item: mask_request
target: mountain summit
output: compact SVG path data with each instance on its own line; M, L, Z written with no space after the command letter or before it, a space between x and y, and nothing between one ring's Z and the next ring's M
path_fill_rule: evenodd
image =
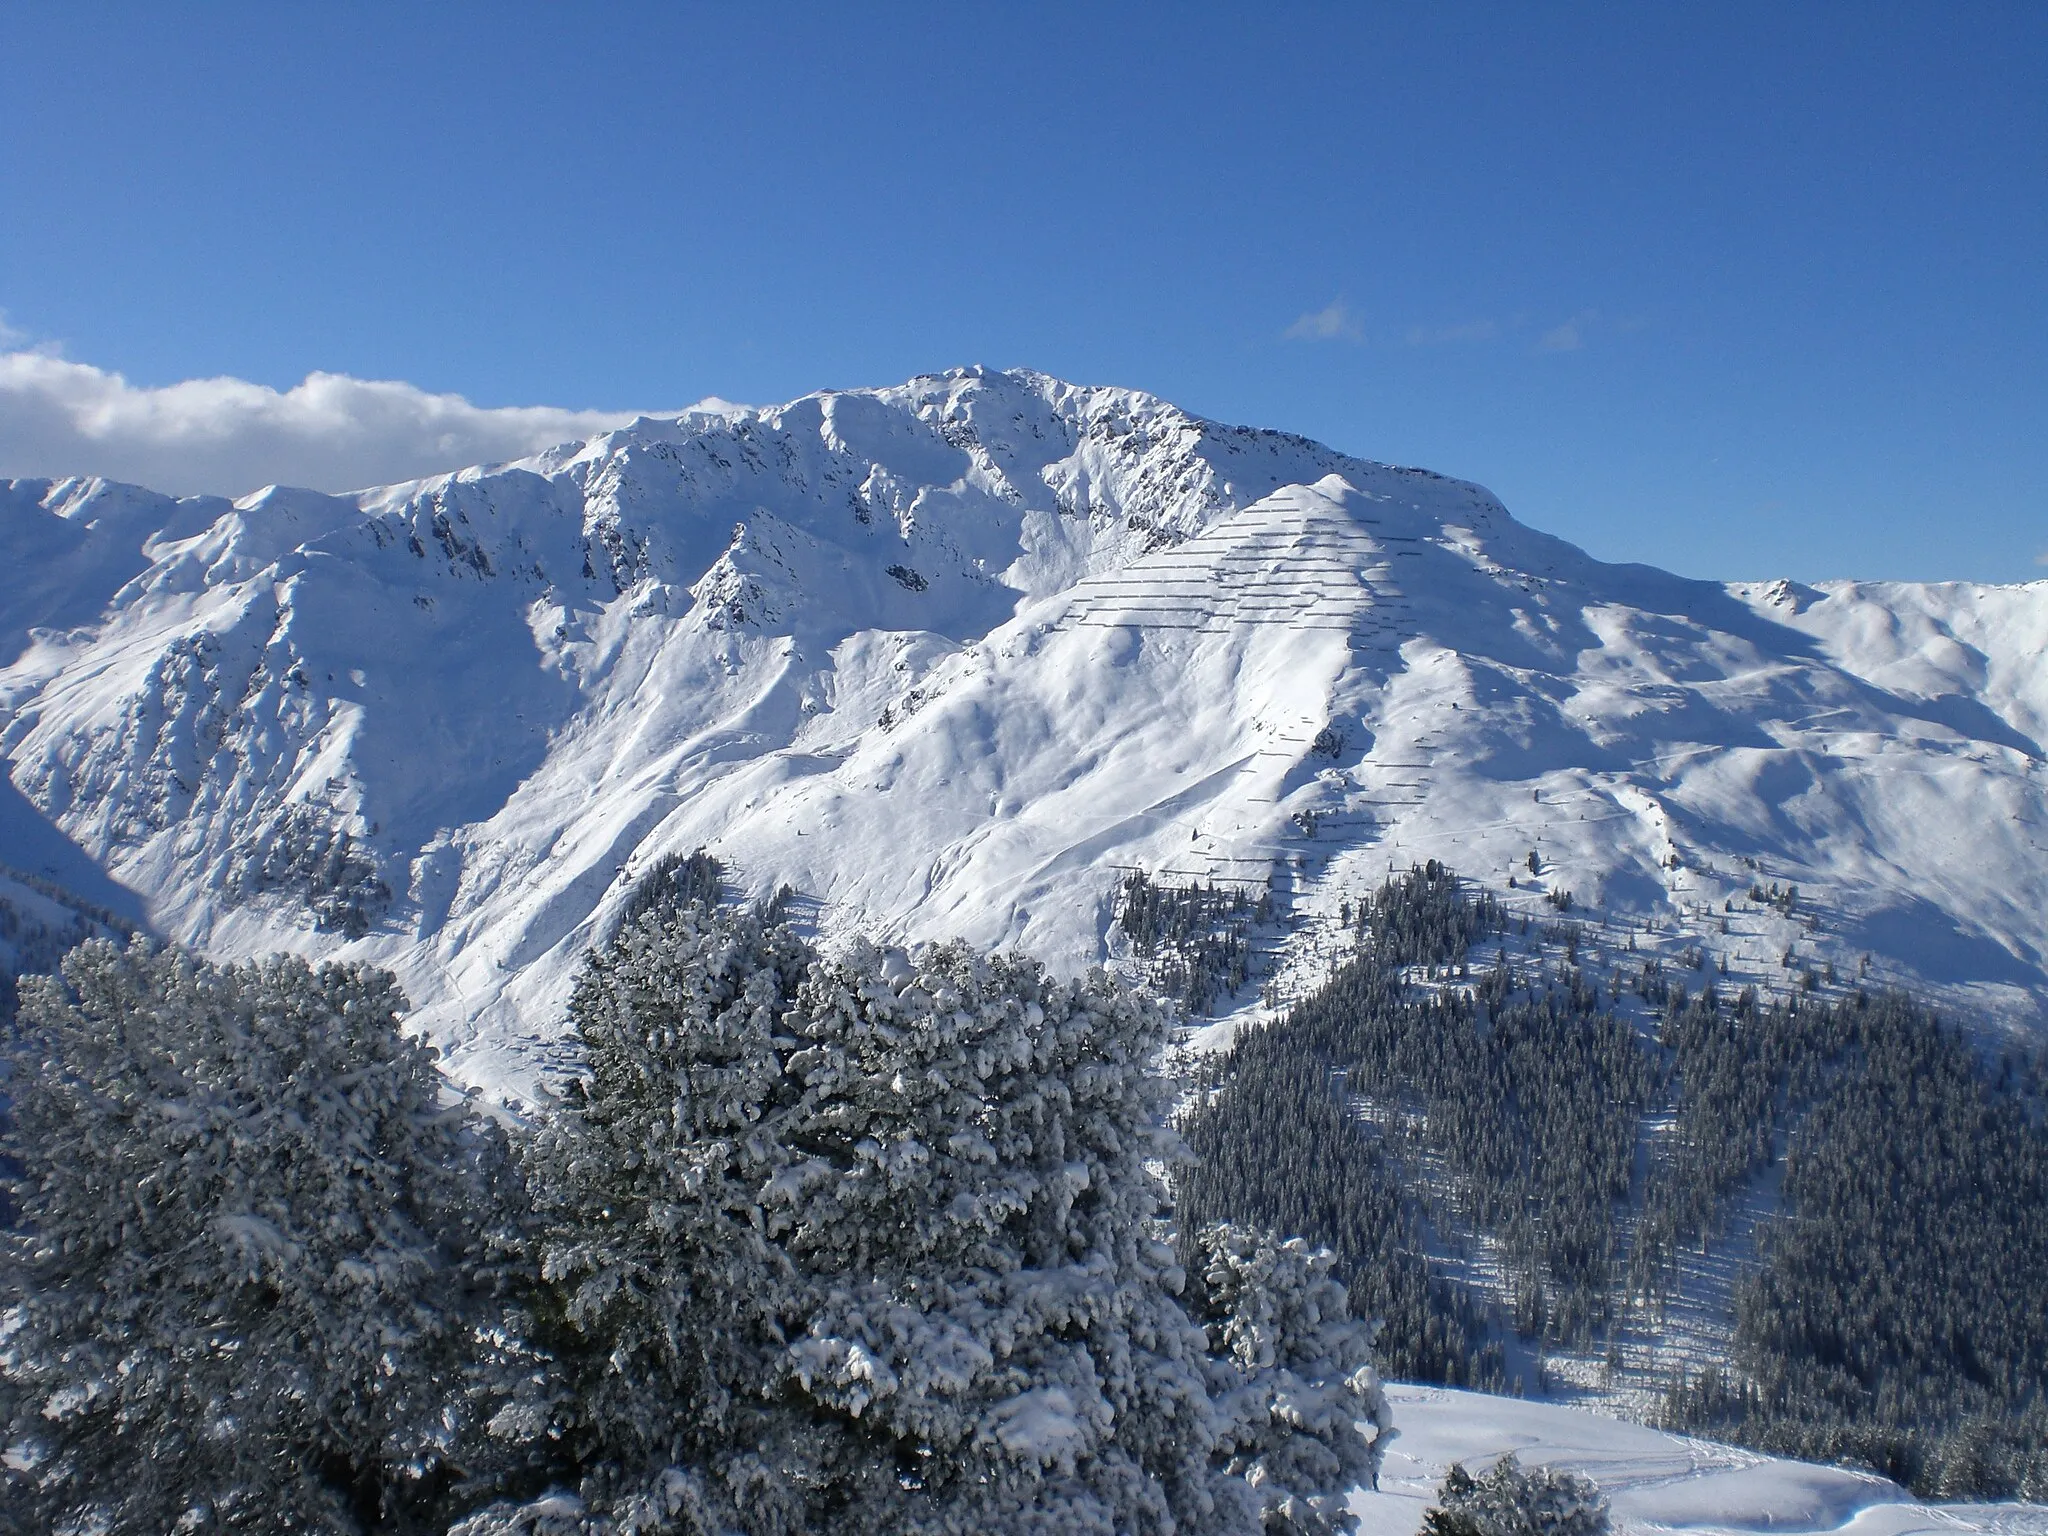
M2048 775L2048 586L1711 584L1597 560L1519 523L1475 485L1351 458L1297 436L1210 423L1141 393L976 368L791 402L651 419L525 460L338 497L272 487L237 501L171 498L97 480L0 482L0 860L61 884L126 887L156 930L217 954L352 953L393 966L457 1075L522 1095L560 1058L562 1003L577 961L658 861L705 846L760 895L789 884L816 926L1022 945L1069 969L1128 957L1114 902L1128 873L1273 893L1273 990L1313 974L1341 907L1397 867L1434 857L1525 902L1567 903L1656 955L1711 954L1731 978L1781 987L1822 966L1927 987L1991 1024L2048 1033Z

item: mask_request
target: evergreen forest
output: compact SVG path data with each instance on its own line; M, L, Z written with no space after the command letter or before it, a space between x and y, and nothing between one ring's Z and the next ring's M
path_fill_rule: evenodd
M1255 931L1273 920L1274 902L1269 888L1254 897L1244 885L1207 883L1182 885L1156 881L1141 870L1132 870L1119 886L1115 924L1127 937L1153 989L1192 1016L1207 1016L1226 1003L1255 975L1251 939Z
M1675 973L1656 960L1602 951L1580 921L1530 922L1432 861L1355 904L1355 945L1328 981L1269 1027L1245 1032L1225 1058L1196 1066L1182 1127L1196 1160L1180 1177L1188 1217L1263 1221L1329 1245L1341 1256L1357 1311L1386 1319L1378 1348L1390 1376L1499 1390L1540 1389L1546 1352L1606 1355L1631 1328L1654 1332L1691 1256L1740 1243L1732 1345L1726 1364L1672 1372L1661 1393L1665 1423L1793 1456L1865 1463L1930 1496L2048 1496L2048 1131L2040 1056L1986 1055L1907 996L1801 983L1777 998L1720 991L1702 952ZM1731 1226L1739 1201L1776 1202L1751 1236Z

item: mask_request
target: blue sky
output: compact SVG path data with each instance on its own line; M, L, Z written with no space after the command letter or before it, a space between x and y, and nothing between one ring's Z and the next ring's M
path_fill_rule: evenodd
M1585 6L171 7L11 6L0 19L0 301L12 342L155 386L223 374L286 390L316 369L458 393L483 406L676 407L708 394L760 402L978 361L1142 387L1210 416L1300 431L1351 451L1482 480L1520 516L1610 557L1711 576L2039 579L2048 530L2048 5ZM33 424L14 423L9 453L34 457Z

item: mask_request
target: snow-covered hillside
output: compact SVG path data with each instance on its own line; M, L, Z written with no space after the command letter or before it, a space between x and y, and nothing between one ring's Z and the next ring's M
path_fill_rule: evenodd
M1554 1465L1592 1477L1610 1501L1616 1530L1629 1533L1690 1532L1700 1536L1767 1531L1786 1533L1850 1532L1858 1536L1907 1536L1911 1533L1994 1533L1998 1536L2048 1536L2048 1507L2016 1503L1923 1505L1896 1485L1869 1472L1790 1461L1660 1431L1567 1407L1411 1385L1388 1390L1400 1432L1384 1463L1379 1489L1354 1496L1363 1536L1412 1536L1451 1462L1464 1462L1474 1473L1508 1453L1528 1466Z
M1988 1025L2048 1033L2047 587L1716 585L1599 561L1514 521L1486 491L1425 472L1358 461L1292 435L1215 425L1139 393L970 369L887 388L648 421L526 461L341 497L270 488L232 504L87 481L0 485L0 752L45 850L31 857L2 820L0 863L87 861L136 897L156 929L224 956L278 949L362 955L395 967L457 1074L523 1093L556 1056L572 970L655 859L707 845L753 890L791 884L821 928L1023 945L1070 969L1110 951L1113 885L1127 867L1273 886L1307 946L1316 915L1410 861L1433 856L1524 901L1568 889L1587 915L1655 952L1698 941L1739 975L1785 987L1804 965L1917 983ZM1797 907L1748 899L1769 884L1798 886Z

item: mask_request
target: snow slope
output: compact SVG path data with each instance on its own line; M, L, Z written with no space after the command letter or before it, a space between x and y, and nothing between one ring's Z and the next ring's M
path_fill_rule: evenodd
M1553 889L1653 953L1700 940L1737 975L1785 987L1805 964L1923 984L1985 1026L2048 1034L2048 776L2048 587L1716 585L1599 561L1515 521L1479 487L1347 457L1295 436L1214 425L1132 390L1077 388L1037 374L964 370L888 388L647 421L518 463L340 497L271 488L230 504L81 481L0 486L0 746L15 793L167 933L227 956L278 949L361 955L395 967L458 1074L522 1095L561 1058L562 1003L577 961L655 858L708 845L756 892L791 883L820 928L1024 945L1071 969L1113 956L1112 890L1125 867L1274 886L1300 932L1392 867L1433 855L1528 902ZM1793 913L1746 898L1770 882L1800 887Z
M1475 1473L1511 1452L1526 1466L1555 1465L1591 1476L1608 1498L1618 1532L1775 1533L1843 1532L1853 1536L1907 1536L1911 1533L1995 1533L1999 1536L2044 1536L2048 1531L2048 1507L2013 1503L1920 1505L1895 1484L1868 1472L1789 1461L1659 1431L1571 1408L1430 1387L1396 1386L1387 1388L1399 1433L1384 1462L1379 1490L1354 1495L1353 1509L1362 1517L1362 1536L1413 1536L1450 1463L1461 1460Z

